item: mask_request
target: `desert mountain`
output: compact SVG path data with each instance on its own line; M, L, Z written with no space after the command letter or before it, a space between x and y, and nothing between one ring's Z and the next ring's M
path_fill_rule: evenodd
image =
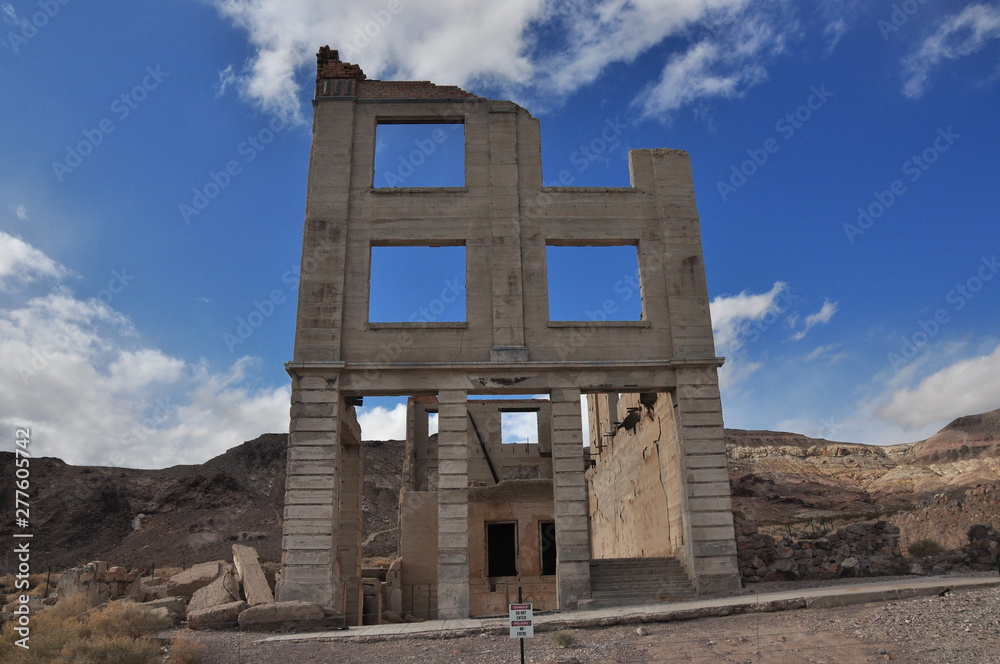
M264 561L279 561L287 435L267 433L202 464L151 470L74 466L53 458L31 459L31 519L33 562L36 570L57 570L96 559L134 566L173 566L229 557L232 541L244 540L256 547ZM726 430L734 508L740 522L774 528L805 529L874 518L889 518L902 527L904 541L932 535L949 546L960 546L970 523L1000 522L1000 410L957 419L929 439L910 444L887 447L815 439L788 432ZM396 548L397 498L402 470L403 442L364 442L364 553L368 558L392 555ZM14 454L0 452L0 492L6 521L0 525L0 536L8 537L13 530Z

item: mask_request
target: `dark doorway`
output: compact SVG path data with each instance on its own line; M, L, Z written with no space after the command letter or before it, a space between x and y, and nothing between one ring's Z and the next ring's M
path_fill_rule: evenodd
M540 524L540 535L541 575L556 575L557 556L555 530L555 524L551 521L542 521Z
M517 548L516 523L487 523L487 547L488 577L517 576Z

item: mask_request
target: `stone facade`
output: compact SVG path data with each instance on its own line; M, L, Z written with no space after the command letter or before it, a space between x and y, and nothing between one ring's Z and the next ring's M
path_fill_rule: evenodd
M319 52L313 142L308 183L294 360L286 365L293 382L280 600L314 601L342 612L357 623L364 603L360 564L360 459L354 406L365 396L411 396L412 434L402 508L401 610L443 619L495 611L509 596L511 581L532 587L544 605L566 610L591 603L592 522L581 419L581 398L623 393L657 393L662 401L660 419L665 431L662 463L668 510L649 510L646 527L671 531L666 540L700 591L737 587L738 575L727 477L717 371L722 362L715 354L690 164L686 152L662 149L630 151L630 188L543 187L538 120L512 102L482 99L452 86L368 80L362 71L326 47ZM456 322L374 322L369 319L372 255L375 247L462 246L465 256L466 320ZM639 321L550 321L546 265L548 248L556 246L635 246L643 311ZM381 124L463 124L464 133L464 185L456 187L376 188L373 180L377 129ZM477 428L492 417L478 400L485 395L514 399L540 394L538 443L527 451L504 447ZM499 532L506 523L513 528L517 575L484 575L484 532ZM555 543L554 574L542 574L541 527L550 520ZM437 410L438 434L432 442L414 403Z

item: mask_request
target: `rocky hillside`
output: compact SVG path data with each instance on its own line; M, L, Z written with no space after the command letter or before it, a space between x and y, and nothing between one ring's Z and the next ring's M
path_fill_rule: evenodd
M257 548L263 561L279 561L286 440L285 434L265 434L203 464L148 470L70 466L55 458L32 459L31 511L35 570L60 569L97 559L133 566L175 566L228 557L232 541L246 540ZM950 546L961 546L970 523L1000 523L1000 410L957 419L933 437L913 444L884 447L830 441L781 432L726 430L735 511L740 520L767 528L804 530L887 515L901 527L903 543L929 535ZM364 554L370 558L392 555L397 545L397 498L402 468L403 442L364 442ZM13 453L0 453L0 493L4 522L0 524L0 537L8 538L13 529ZM10 571L11 559L0 559L0 574Z

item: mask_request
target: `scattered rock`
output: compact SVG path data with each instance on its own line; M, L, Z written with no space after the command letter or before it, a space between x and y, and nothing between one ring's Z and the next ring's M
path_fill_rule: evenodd
M240 600L239 584L231 570L227 567L226 572L209 584L195 591L188 607L189 612L198 611L212 607Z
M188 625L191 629L223 629L238 627L240 614L249 607L245 601L236 601L196 611L188 611L187 617Z
M649 634L649 630L645 627L643 626L639 626L636 630L636 634L641 637L643 636L647 636Z
M274 603L275 599L259 562L256 550L252 547L239 544L232 545L234 564L239 575L247 602L251 606Z
M142 603L142 606L152 609L164 609L168 612L170 617L174 624L178 624L185 619L187 612L187 603L185 598L181 597L172 597L157 599Z
M221 561L214 561L195 565L190 568L172 576L166 583L166 596L193 596L196 590L208 585L214 581L228 569L228 563Z
M322 606L314 603L301 601L289 601L261 604L248 608L239 615L239 624L242 629L253 631L283 631L311 629L338 628L343 627L344 619L341 615L327 616Z

